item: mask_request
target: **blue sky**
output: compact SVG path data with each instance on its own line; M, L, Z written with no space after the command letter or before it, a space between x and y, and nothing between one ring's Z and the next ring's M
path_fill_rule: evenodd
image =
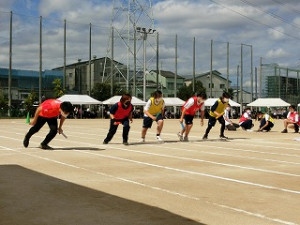
M192 73L192 39L196 37L196 72L201 73L209 70L210 49L210 40L214 39L214 68L223 73L226 71L226 42L230 42L230 72L234 74L237 66L240 62L240 43L252 45L254 50L254 66L258 66L259 58L263 57L263 63L277 63L282 66L291 67L300 67L300 53L299 49L300 33L300 1L296 0L172 0L154 0L152 4L153 16L156 28L160 35L160 65L162 69L174 71L174 46L175 34L178 34L178 72L184 75ZM14 11L13 38L14 66L18 68L33 69L38 69L39 22L38 18L41 14L44 18L43 41L43 67L49 69L62 65L63 53L63 20L67 19L67 63L73 63L79 58L88 59L88 24L93 23L93 55L100 57L106 56L109 43L109 29L112 7L112 1L104 0L31 0L2 0L0 8L0 49L0 67L7 67L8 63L8 28L9 14L4 12ZM126 63L127 53L121 38L116 39L115 59ZM154 55L155 37L149 37L148 46L149 69L156 67L152 55ZM250 59L250 48L244 47L245 73L249 73ZM115 26L121 31L126 24L127 18L121 14L116 20ZM141 47L141 41L137 45Z

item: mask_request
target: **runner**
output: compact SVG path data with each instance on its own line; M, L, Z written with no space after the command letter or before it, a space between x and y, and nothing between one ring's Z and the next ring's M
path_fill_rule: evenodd
M32 135L36 133L43 127L45 123L48 123L50 130L46 137L40 145L40 149L46 149L51 150L52 148L48 145L51 140L55 137L57 133L61 134L63 133L62 126L65 120L69 114L73 111L73 105L69 102L62 102L58 100L54 99L49 99L40 104L36 111L33 120L28 124L32 125L29 131L26 135L23 142L24 147L27 148L29 144L29 141ZM58 128L57 116L61 115L59 127Z
M205 108L204 102L207 98L207 97L206 93L201 93L196 96L195 96L188 99L182 107L182 112L180 120L180 123L183 124L183 120L185 120L185 124L183 125L182 129L178 134L179 140L182 141L188 141L188 136L193 125L193 120L195 115L198 110L201 110L201 121L200 123L202 127L204 125L203 118L204 120ZM182 136L185 135L184 137Z

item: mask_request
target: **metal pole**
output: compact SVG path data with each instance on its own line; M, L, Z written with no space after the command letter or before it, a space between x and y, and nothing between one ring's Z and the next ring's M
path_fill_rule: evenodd
M281 69L279 66L279 98L281 98Z
M40 16L40 45L39 58L40 62L39 69L39 103L41 103L42 99L42 93L41 95L42 89L42 16Z
M275 85L274 86L276 85L277 72L277 68L275 65L274 70L274 83ZM271 97L276 97L276 91L274 87L274 95L275 96L271 95L273 96Z
M226 86L227 92L229 89L229 49L230 51L229 46L229 42L227 42L227 75Z
M263 97L262 96L262 57L260 57L260 69L259 67L260 71L258 72L260 72L259 77L259 98Z
M250 45L251 51L251 103L253 100L253 47L254 46Z
M64 19L64 65L63 72L64 70L63 84L63 88L66 89L66 19Z
M286 70L286 87L285 94L285 98L287 98L288 94L288 67Z
M136 47L136 25L135 10L136 10L135 7L135 0L133 0L133 9L134 15L133 15L134 17L133 22L134 20L133 25L134 34L133 32L134 37L133 40L134 38L134 60L133 65L134 63L133 68L133 82L132 95L135 96L136 96L136 56L137 52Z
M174 97L177 97L177 61L178 57L177 52L178 48L177 50L177 42L178 38L176 33L175 38L175 71L174 86Z
M157 42L156 57L156 82L157 90L159 90L159 34L157 31Z
M126 90L129 91L129 81L130 77L129 79L130 68L129 64L130 56L129 58L130 50L130 43L129 45L130 39L130 5L131 1L128 1L128 6L127 23L127 63L126 80Z
M113 96L113 77L114 67L113 69L114 65L113 61L114 59L114 29L112 25L111 30L111 61L110 63L111 69L110 73L111 71L111 88L110 93L111 91L111 96Z
M12 18L13 14L11 10L10 15L10 32L9 49L9 68L8 85L8 117L12 116L11 115L11 103L12 101L11 96L12 98L11 92L11 88L12 72Z
M144 66L143 71L143 101L146 101L146 45L147 33L145 30L143 33L143 65L144 63L143 68Z
M193 95L195 91L195 36L193 39L193 80L192 85Z
M299 71L297 71L297 92L298 94L300 90L299 89Z
M211 40L211 51L210 66L210 98L212 98L212 84L213 78L212 80L213 72L212 74L213 70L213 40Z
M237 67L237 81L236 86L237 84L236 88L237 94L237 102L239 102L239 91L238 93L239 87L238 88L239 80L239 64Z
M255 67L255 98L256 100L258 96L257 87L257 67Z
M92 90L91 86L92 82L91 81L92 78L91 73L91 63L92 47L92 25L90 22L89 27L89 95L91 95L91 88Z
M241 71L240 75L241 73L240 82L240 105L241 103L240 111L240 115L242 115L243 107L243 44L241 44Z

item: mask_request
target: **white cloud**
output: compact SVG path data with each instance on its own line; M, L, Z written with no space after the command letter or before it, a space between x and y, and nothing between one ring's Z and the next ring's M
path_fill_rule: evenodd
M270 29L269 28L268 33L271 39L278 40L283 39L285 37L284 33L285 31L283 27L275 27L274 29Z
M273 49L268 51L266 55L266 58L270 59L275 58L275 59L278 58L284 57L288 56L288 53L284 50L281 48L276 49L275 50Z

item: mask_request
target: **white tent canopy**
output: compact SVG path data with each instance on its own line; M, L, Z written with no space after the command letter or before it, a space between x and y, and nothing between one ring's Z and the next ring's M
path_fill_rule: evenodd
M181 106L186 102L181 99L176 97L164 97L165 106Z
M217 98L208 98L205 102L205 106L209 106L210 107L214 105L214 103L219 99ZM230 99L229 100L229 104L233 107L240 107L240 104Z
M122 96L116 95L118 96L114 96L104 101L103 102L104 105L112 105L120 101L120 100ZM146 105L146 102L145 102L140 99L133 96L132 99L131 103L133 104L131 105L137 106L141 106Z
M254 101L248 104L247 105L247 106L258 107L287 107L291 105L280 98L259 98Z
M95 99L87 95L64 95L57 99L63 102L64 101L68 101L72 103L72 104L79 105L93 105L102 104L102 102Z

